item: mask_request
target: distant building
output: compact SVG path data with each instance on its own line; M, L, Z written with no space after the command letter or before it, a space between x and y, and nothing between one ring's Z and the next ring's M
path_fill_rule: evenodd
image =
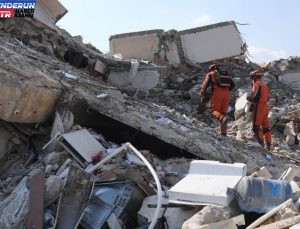
M158 58L163 61L166 61L170 64L177 66L181 63L185 62L196 63L203 63L226 58L244 55L246 50L246 46L241 37L236 25L234 21L229 21L181 31L172 30L165 32L162 30L154 30L129 33L115 35L110 37L110 52L113 54L122 54L123 58L129 59L134 58L154 61Z

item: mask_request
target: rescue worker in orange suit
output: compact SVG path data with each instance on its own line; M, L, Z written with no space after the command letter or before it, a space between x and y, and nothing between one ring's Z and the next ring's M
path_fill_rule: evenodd
M262 82L261 78L264 74L259 70L254 70L249 74L253 81L251 94L247 98L248 101L252 102L251 109L252 113L253 125L253 131L259 143L264 147L264 142L265 140L267 150L270 150L272 137L268 118L269 110L268 104L269 98L269 91L267 86Z
M202 98L206 97L206 93L211 92L210 107L212 115L220 122L220 131L222 135L227 136L227 124L228 122L227 111L231 96L231 92L235 86L235 84L226 70L222 70L218 65L211 65L209 68L201 87L200 91L200 95Z

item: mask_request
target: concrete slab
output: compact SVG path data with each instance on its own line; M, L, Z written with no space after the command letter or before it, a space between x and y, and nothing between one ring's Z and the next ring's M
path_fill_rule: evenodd
M167 67L151 67L149 68L140 68L136 73L134 76L130 76L130 72L129 70L125 70L121 71L117 69L111 69L107 81L114 86L119 87L126 89L136 89L140 90L147 91L156 87L163 83L166 77L167 73Z
M55 23L57 22L68 12L66 8L57 0L50 0L52 1L44 0L37 0L38 5L39 5L43 8L45 12L54 22Z
M56 81L46 77L43 75L38 75L30 78L26 77L22 78L22 77L13 76L12 73L8 74L9 73L0 70L0 118L4 120L9 122L28 123L40 123L46 120L52 112L55 105L61 93L62 85Z
M96 62L94 70L102 74L105 74L106 69L107 65L100 60L97 59Z
M123 58L128 59L133 58L137 59L141 59L153 61L154 59L154 54L159 52L160 46L160 37L164 30L148 30L150 31L145 31L115 35L110 37L110 50L111 54L122 54Z
M203 161L197 160L191 162L189 174L169 190L169 202L173 203L177 203L195 205L209 205L228 206L230 203L233 197L229 192L229 189L233 189L237 184L242 177L246 175L246 165L241 163L229 164L222 163L215 161Z
M284 73L283 75L279 76L279 80L291 87L293 89L297 91L300 91L300 72L292 72L288 73Z
M244 53L243 48L243 44L241 39L240 34L234 22L224 22L220 23L192 29L181 31L179 33L182 47L185 59L191 62L196 63L203 63L211 61L216 60L242 55Z

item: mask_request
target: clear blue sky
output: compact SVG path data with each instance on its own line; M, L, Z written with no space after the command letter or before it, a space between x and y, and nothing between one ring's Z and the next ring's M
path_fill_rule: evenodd
M85 42L90 42L103 52L109 52L109 36L121 33L131 32L154 29L162 29L166 30L173 29L181 30L214 23L233 20L240 23L247 23L251 25L238 26L239 30L243 33L254 61L261 62L268 62L272 60L292 56L300 55L300 0L151 0L68 0L59 0L67 8L69 12L57 23L60 27L65 29L73 35L82 35Z

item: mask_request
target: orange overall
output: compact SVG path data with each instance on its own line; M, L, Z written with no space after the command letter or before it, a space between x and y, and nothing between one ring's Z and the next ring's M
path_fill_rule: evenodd
M218 72L216 71L210 71L206 76L201 88L200 93L203 96L208 88L209 87L211 87L212 95L210 102L210 107L212 115L219 121L222 122L222 120L226 117L227 111L228 106L230 101L231 90L235 87L234 82L230 79L232 78L228 77L229 81L227 82L229 82L228 86L220 86L218 83ZM220 129L221 134L226 135L227 133L227 125L222 125L221 124Z
M251 95L249 97L248 95L248 100L254 104L254 108L252 116L253 120L253 131L259 143L263 146L264 146L264 139L269 149L271 143L271 137L272 139L271 133L268 116L269 112L268 102L269 100L269 92L268 87L264 84L262 83L261 79L256 79L253 84L252 89Z

